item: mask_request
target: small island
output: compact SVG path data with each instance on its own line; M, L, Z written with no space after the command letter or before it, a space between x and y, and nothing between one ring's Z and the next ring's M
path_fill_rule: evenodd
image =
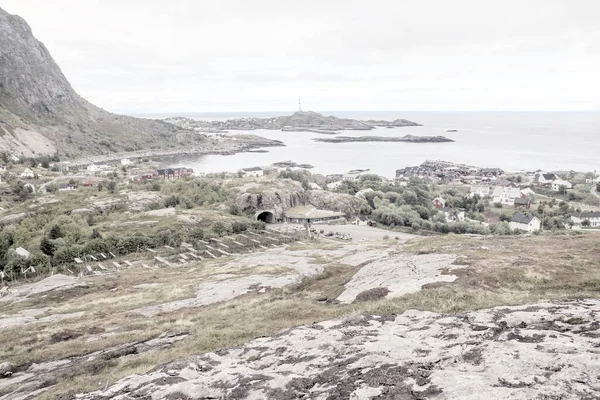
M268 118L243 118L224 121L199 121L184 117L175 117L164 120L180 127L206 133L219 132L231 130L254 130L258 129L316 133L333 135L343 130L355 130L366 131L381 127L393 128L398 127L414 127L422 125L405 119L396 119L392 121L372 120L363 121L332 116L325 116L319 113L310 111L297 111L291 115Z
M406 135L401 137L366 136L352 137L344 136L340 136L329 138L314 138L313 141L332 143L363 142L399 142L422 143L433 143L454 142L454 140L441 136L420 136Z

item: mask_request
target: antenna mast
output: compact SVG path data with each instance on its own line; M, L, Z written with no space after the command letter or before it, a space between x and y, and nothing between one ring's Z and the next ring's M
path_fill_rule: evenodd
M298 107L299 111L302 111L301 106L301 99L299 96L298 101Z

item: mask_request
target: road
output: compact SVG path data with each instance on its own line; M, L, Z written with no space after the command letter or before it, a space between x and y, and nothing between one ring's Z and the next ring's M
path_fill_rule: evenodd
M329 225L313 224L312 228L318 231L322 229L325 233L330 232L338 232L344 234L350 234L352 237L354 242L362 240L380 240L387 236L390 238L398 237L398 240L405 241L419 236L405 233L391 231L364 225ZM295 226L301 227L301 225L289 224L279 224L277 225L269 225L269 228L277 229L285 232L286 229L294 229Z

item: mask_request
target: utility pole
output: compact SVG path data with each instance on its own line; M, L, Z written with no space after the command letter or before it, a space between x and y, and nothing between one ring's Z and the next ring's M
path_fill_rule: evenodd
M299 96L298 101L298 110L301 111L302 111L301 104L301 99Z

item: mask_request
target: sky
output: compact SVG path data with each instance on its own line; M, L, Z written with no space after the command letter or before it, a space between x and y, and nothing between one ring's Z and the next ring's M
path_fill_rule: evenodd
M36 37L46 45L76 91L91 102L113 112L140 113L262 111L295 111L301 96L304 110L495 110L600 110L600 0L509 0L499 1L463 0L295 0L51 0L2 0L2 8L27 20Z

